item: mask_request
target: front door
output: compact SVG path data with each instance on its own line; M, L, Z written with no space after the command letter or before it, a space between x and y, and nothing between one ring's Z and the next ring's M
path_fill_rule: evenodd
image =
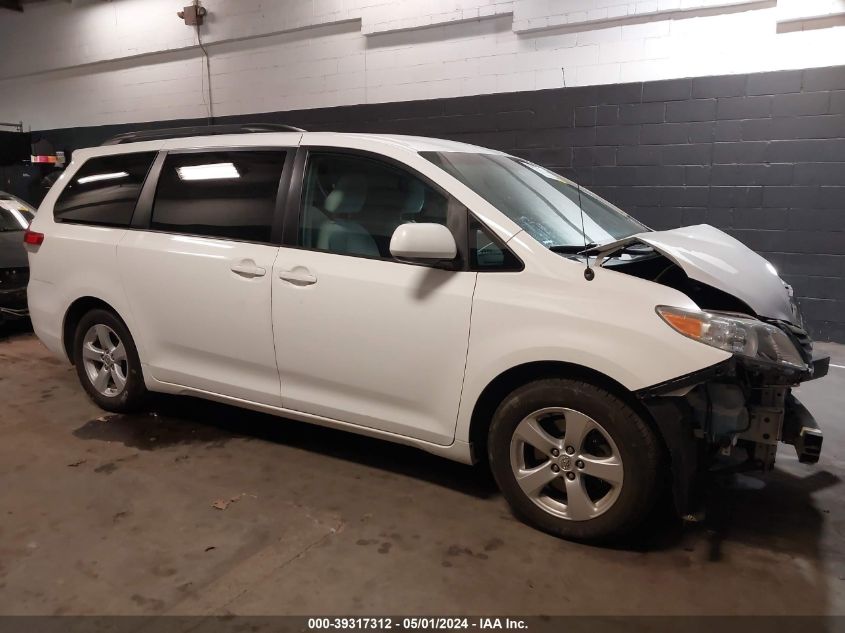
M273 325L284 406L290 409L445 445L452 443L466 360L475 272L446 270L398 262L389 254L389 241L394 229L404 222L436 222L448 225L449 199L407 170L375 159L330 152L310 152L305 174L296 248L282 247L273 270Z

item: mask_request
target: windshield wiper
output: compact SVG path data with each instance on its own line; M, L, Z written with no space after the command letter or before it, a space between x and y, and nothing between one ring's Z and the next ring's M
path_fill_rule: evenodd
M594 248L598 245L594 243L586 243L588 244L572 245L553 245L549 247L549 250L556 253L565 254L577 254L590 249Z

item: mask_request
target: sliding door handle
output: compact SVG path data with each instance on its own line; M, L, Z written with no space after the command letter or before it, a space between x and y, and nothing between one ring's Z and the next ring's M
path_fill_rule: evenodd
M295 285L310 285L316 283L317 279L309 270L303 267L296 267L291 270L279 270L279 278Z

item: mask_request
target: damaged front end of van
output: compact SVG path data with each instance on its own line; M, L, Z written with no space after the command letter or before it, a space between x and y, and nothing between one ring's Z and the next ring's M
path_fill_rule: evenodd
M732 357L716 365L643 389L636 394L660 427L670 453L677 506L684 514L692 511L697 474L707 471L718 459L728 462L733 470L770 470L774 465L779 442L793 445L800 463L818 462L824 435L812 415L792 393L792 387L828 374L829 357L815 351L790 288L770 263L727 234L707 224L672 230L645 232L586 251L595 265L671 287L689 296L701 310L693 310L657 305L656 312L677 334L730 353Z

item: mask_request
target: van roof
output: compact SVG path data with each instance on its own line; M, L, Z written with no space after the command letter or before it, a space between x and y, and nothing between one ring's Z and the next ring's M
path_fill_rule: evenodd
M293 142L293 137L298 137L296 142L326 144L344 139L397 146L413 151L476 152L490 153L494 150L458 142L425 137L394 134L321 132L310 132L290 125L256 123L252 124L231 124L144 130L119 134L105 141L98 150L86 152L92 155L104 155L157 147L164 149L172 149L184 147L206 147L211 146L271 144L282 143L289 144Z
M280 146L296 146L301 145L369 149L377 152L396 149L414 152L459 152L493 154L504 154L499 151L479 146L449 140L406 135L353 133L319 132L285 132L275 133L251 133L188 137L133 142L84 148L75 151L73 155L74 160L103 156L149 151L192 149L209 149Z

